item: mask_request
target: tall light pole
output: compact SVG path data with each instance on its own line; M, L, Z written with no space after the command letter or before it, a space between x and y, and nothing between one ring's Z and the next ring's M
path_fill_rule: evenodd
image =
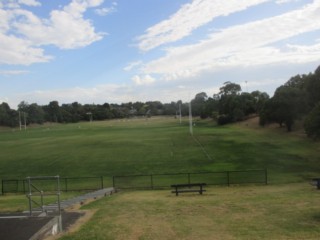
M191 105L191 101L190 99L189 106L189 125L190 133L193 137L193 133L192 118L192 110Z
M179 103L179 113L180 125L181 123L181 103Z
M90 112L85 113L89 116L89 118L90 124L93 120L92 113Z

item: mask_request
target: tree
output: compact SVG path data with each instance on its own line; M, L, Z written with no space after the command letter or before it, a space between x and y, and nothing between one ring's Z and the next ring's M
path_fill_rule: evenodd
M276 91L272 99L266 103L265 107L262 112L260 116L262 118L260 122L262 125L268 122L276 122L280 124L281 127L283 123L287 126L287 131L291 131L295 120L302 116L305 112L306 106L306 97L303 90L296 88L285 86L280 86Z
M11 107L6 103L4 102L0 104L0 125L4 126L8 126L13 127L18 125L18 115L16 111L9 108Z
M57 101L51 101L48 105L48 106L44 108L45 111L47 115L47 120L53 122L62 122L62 116L60 111L59 102Z
M312 138L315 140L320 138L320 101L312 110L308 115L306 119L305 120L304 126L307 136Z
M44 122L44 112L42 108L38 105L35 103L33 103L29 105L27 111L28 115L28 119L29 123L34 123L43 124Z
M195 98L191 101L192 107L192 114L195 116L201 116L199 117L204 118L208 117L206 113L205 112L205 103L207 99L208 98L206 93L205 92L201 92L201 93L196 94Z
M267 93L258 91L253 91L251 94L254 99L254 103L255 113L257 113L259 114L267 100L270 99L269 95Z
M225 82L223 87L220 88L220 90L219 94L222 95L235 95L240 93L241 91L241 86L239 84L233 83L232 83L228 81L229 82Z

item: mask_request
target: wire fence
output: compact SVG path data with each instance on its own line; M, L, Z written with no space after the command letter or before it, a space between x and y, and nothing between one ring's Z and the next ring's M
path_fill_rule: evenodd
M228 171L214 172L182 173L153 174L133 175L112 176L112 184L114 188L119 189L163 189L170 188L171 185L176 184L205 183L208 185L228 185L226 186L241 184L268 184L268 174L267 169L261 169L257 170ZM75 191L92 191L102 189L104 188L104 182L107 182L111 184L109 180L111 178L106 179L102 177L60 177L60 188L62 192ZM3 179L1 182L1 195L13 193L20 194L26 194L28 191L28 186L27 179ZM45 189L48 191L56 189L55 183L52 180L44 179L32 180L39 188Z
M66 191L64 192L73 191L91 191L100 189L104 188L104 177L60 177L60 187L61 191ZM16 193L25 194L28 192L28 184L27 179L3 179L1 182L1 193L4 194ZM48 191L55 191L56 187L55 182L50 179L37 179L32 182L40 189L45 189Z
M268 184L268 174L267 169L260 169L258 170L228 171L216 172L183 173L158 174L138 175L113 176L113 187L117 189L162 189L169 188L173 184L205 183L208 185L224 185L231 186L229 185L248 184Z

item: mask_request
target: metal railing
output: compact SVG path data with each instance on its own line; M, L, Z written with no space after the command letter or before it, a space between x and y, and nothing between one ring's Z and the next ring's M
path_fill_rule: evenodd
M133 175L113 176L113 187L117 189L161 189L170 188L170 185L174 184L178 184L204 182L208 185L228 185L226 186L241 184L268 184L268 174L267 169L260 169L256 170L227 171L215 172L208 172L186 173L179 173L157 174Z
M104 188L104 179L101 175L101 177L60 177L60 190L64 192L73 191L89 191L96 190ZM28 191L28 179L1 179L1 193L4 194L16 193L19 194L26 194ZM34 179L33 182L42 189L46 189L54 191L55 188L48 179Z

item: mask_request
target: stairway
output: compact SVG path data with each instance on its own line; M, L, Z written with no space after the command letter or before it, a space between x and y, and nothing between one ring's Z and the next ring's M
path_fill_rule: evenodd
M78 204L83 204L85 201L90 200L96 199L101 197L106 196L112 195L115 191L114 188L105 188L96 191L87 193L83 195L70 199L66 200L62 200L60 203L60 207L62 211L63 210L71 207ZM56 203L43 206L43 210L41 207L33 208L32 211L33 214L41 214L39 213L46 215L47 213L51 213L59 211L58 207L58 203L56 201ZM25 211L24 213L29 213L29 211Z

